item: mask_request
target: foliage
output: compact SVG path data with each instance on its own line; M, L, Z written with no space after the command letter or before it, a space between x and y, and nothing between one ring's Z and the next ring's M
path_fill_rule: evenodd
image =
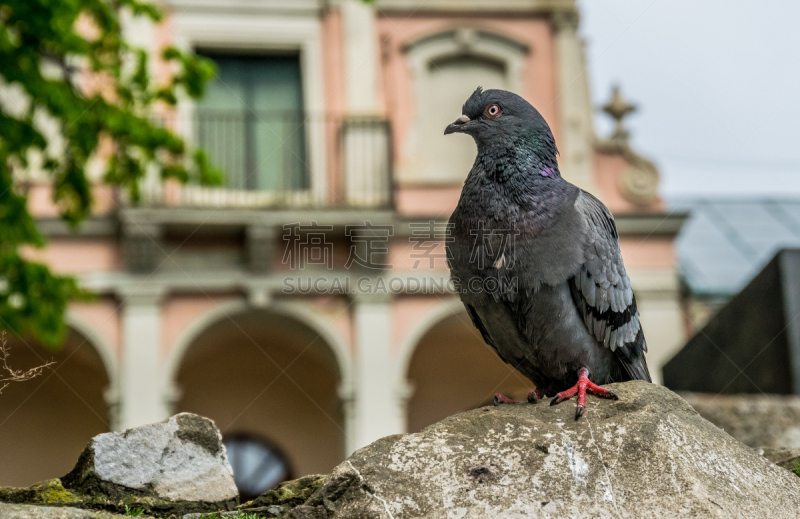
M800 475L800 462L796 461L794 463L794 471L799 477Z
M190 159L183 140L153 121L154 110L170 110L180 95L201 96L205 82L214 75L213 63L169 46L161 53L165 66L174 72L160 84L149 77L149 50L130 45L123 36L122 18L143 18L157 24L163 15L156 7L140 0L6 0L0 4L0 325L21 334L31 333L48 344L57 344L65 331L62 318L68 301L81 293L74 279L53 274L45 265L28 260L20 248L44 246L44 240L28 210L23 177L32 170L46 176L53 186L53 199L65 220L74 226L89 215L92 204L92 180L87 174L87 165L98 156L103 180L124 190L134 202L140 199L140 183L146 172L155 169L161 177L215 183L220 179L200 151Z
M130 509L128 505L125 505L125 515L131 517L138 517L144 514L144 510L143 509L135 508L131 508Z

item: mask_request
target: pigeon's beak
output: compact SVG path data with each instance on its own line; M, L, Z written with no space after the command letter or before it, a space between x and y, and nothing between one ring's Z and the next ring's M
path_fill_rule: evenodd
M470 117L463 115L455 121L447 126L444 132L444 135L448 135L453 133L462 132L464 125L470 121Z

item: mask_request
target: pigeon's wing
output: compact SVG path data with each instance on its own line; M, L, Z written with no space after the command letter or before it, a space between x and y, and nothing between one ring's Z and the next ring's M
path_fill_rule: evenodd
M475 326L479 331L485 342L495 350L499 354L498 348L494 342L486 327L481 320L477 312L474 307L470 304L465 303L464 305L472 321Z
M639 319L639 314L629 278L625 270L618 242L618 235L612 214L599 200L589 193L581 191L575 203L575 208L583 218L586 228L584 247L584 261L579 271L569 282L574 301L588 329L600 343L614 351L627 372L632 379L652 381L644 357L647 347Z

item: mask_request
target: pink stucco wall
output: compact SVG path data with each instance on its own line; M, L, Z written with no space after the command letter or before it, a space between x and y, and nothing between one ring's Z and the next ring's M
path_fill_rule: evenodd
M321 27L323 44L323 71L325 90L325 106L329 114L326 120L325 132L326 136L326 171L329 188L328 196L335 202L340 202L344 198L342 173L340 166L342 158L340 152L338 119L345 112L346 80L344 76L343 43L341 16L338 10L329 10L323 18Z
M621 176L632 166L621 153L605 153L595 152L593 158L596 184L600 191L598 195L613 213L638 212L660 212L664 210L663 201L658 197L646 205L635 204L624 198L619 187Z
M352 307L349 302L338 296L320 296L309 300L304 298L299 300L302 303L309 306L318 316L323 318L327 322L330 329L343 343L349 347L351 352L355 350L355 344L352 317Z
M241 299L241 296L232 295L174 295L167 298L162 305L162 330L161 353L162 359L167 359L178 345L193 324L202 316L215 308L227 303Z
M431 313L451 299L450 297L410 296L396 298L392 303L392 331L391 335L392 345L392 351L396 356L403 353L402 349L414 332Z
M461 193L461 184L446 186L396 186L395 200L397 211L406 216L427 216L436 218L449 217L456 207Z
M438 16L379 16L378 29L382 59L382 79L387 111L392 122L396 159L403 156L403 148L415 111L416 95L413 78L409 72L409 66L403 47L419 38L457 27L474 27L497 33L517 40L527 45L530 49L525 65L522 95L536 106L551 126L557 139L560 131L557 116L557 96L553 39L549 24L544 18L534 17L512 19L504 18L489 19L472 16L466 16L457 18Z
M51 267L54 272L65 274L78 274L94 272L104 272L120 270L122 266L121 250L115 242L101 238L77 238L73 239L52 239L45 248L39 249L31 247L24 247L23 252L26 258L45 263Z
M95 331L112 350L110 353L114 354L119 357L121 350L122 339L121 335L120 304L114 297L100 297L90 302L75 302L70 305L69 310ZM97 348L100 345L92 345Z
M665 238L648 236L623 236L619 240L621 250L624 262L628 269L638 268L645 269L671 269L676 266L676 262L673 239L669 237Z
M388 263L392 266L392 272L406 272L413 271L420 274L435 273L449 275L449 271L446 262L446 254L444 238L438 234L445 230L443 226L435 228L433 237L438 239L427 239L428 228L425 224L422 228L424 232L419 238L400 236L391 241Z
M40 182L27 184L28 209L33 216L40 218L55 218L60 217L60 211L53 201L53 192L51 184ZM94 184L91 189L93 203L91 209L92 216L102 216L110 214L118 208L119 204L118 195L115 188L107 185L98 184Z

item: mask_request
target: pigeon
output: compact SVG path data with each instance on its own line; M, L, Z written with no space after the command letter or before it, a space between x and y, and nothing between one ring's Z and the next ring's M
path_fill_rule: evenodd
M576 421L585 412L587 391L599 397L618 399L616 394L600 385L630 380L651 381L644 355L647 349L635 298L621 257L614 217L598 198L563 179L559 171L555 138L541 114L523 98L511 92L478 88L463 105L462 116L446 127L444 134L462 133L472 136L477 145L477 156L463 186L459 202L450 219L447 259L454 285L475 327L500 358L524 374L536 387L528 395L529 403L551 396L551 406L577 395ZM519 403L498 393L493 403Z

